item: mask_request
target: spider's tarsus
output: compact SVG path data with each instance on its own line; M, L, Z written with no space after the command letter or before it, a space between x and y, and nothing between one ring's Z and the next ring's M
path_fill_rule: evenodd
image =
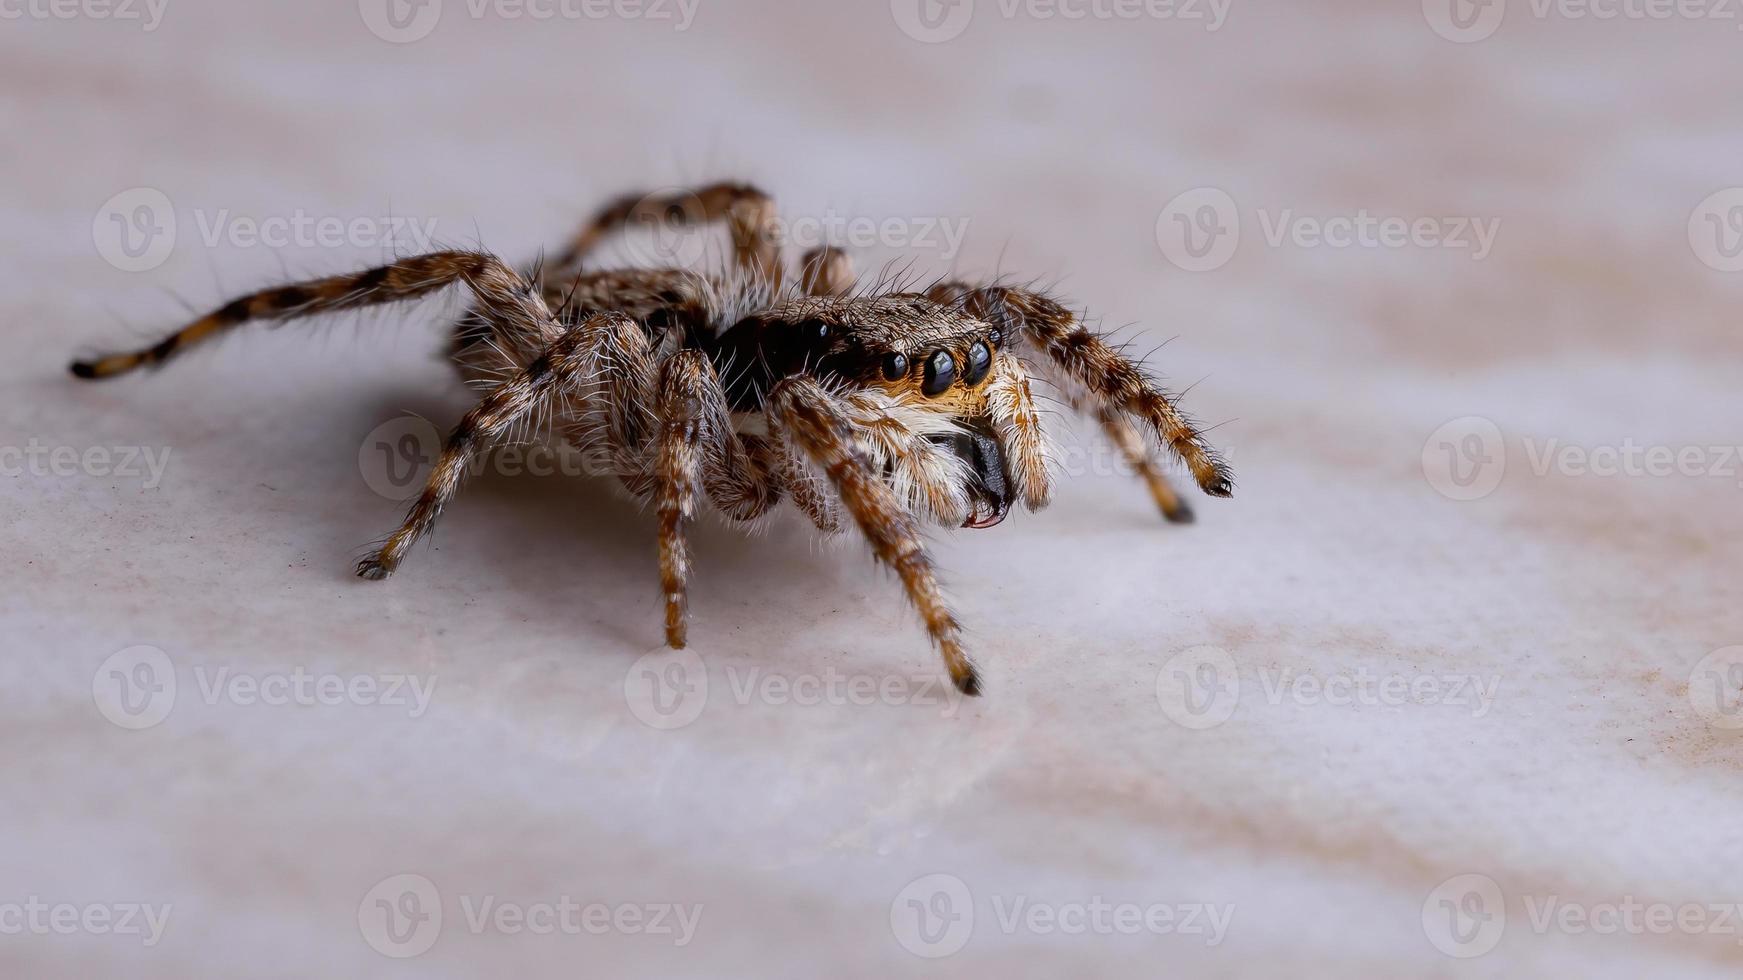
M1205 479L1199 482L1203 492L1212 497L1227 498L1232 497L1234 489L1234 481L1232 475L1225 465L1219 462L1215 466L1213 472Z
M961 675L952 674L952 681L958 691L967 697L979 697L981 693L981 685L977 669L970 663Z
M81 361L75 361L70 364L69 370L74 377L87 380L92 380L98 377L95 362Z
M388 578L393 570L382 562L378 555L372 555L360 561L356 567L356 574L360 577L373 581L379 581Z
M1163 516L1168 523L1180 525L1188 525L1196 523L1196 516L1194 510L1183 501L1171 510L1163 510Z

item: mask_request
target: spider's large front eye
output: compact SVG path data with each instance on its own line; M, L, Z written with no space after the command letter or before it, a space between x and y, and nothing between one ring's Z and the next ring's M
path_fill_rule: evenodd
M941 350L934 353L926 364L922 392L928 397L936 397L948 389L954 382L956 375L955 362L949 352Z
M964 373L964 381L968 386L973 387L979 385L986 377L990 369L992 357L991 352L985 343L978 341L969 349L967 367Z
M882 370L883 376L886 380L895 381L902 379L909 373L909 360L902 352L893 352L884 359Z

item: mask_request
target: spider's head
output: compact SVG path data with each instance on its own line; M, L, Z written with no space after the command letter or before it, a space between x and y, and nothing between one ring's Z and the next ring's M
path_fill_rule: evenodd
M965 463L973 507L964 527L992 527L1005 519L1016 496L989 407L989 388L1004 339L996 328L964 313L915 295L849 299L809 298L790 301L743 320L721 338L722 351L736 366L727 372L729 394L738 408L782 378L804 373L842 387L881 391L910 416L916 412L939 417L931 441L950 449Z

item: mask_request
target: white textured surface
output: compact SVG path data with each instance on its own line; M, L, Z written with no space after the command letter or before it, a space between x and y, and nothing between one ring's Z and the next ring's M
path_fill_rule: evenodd
M390 46L368 33L352 3L249 4L172 0L157 31L95 20L0 22L0 125L6 185L0 306L8 336L0 447L168 447L162 485L98 474L6 476L0 674L0 910L26 902L172 905L161 943L111 935L0 934L0 972L10 976L1028 976L1735 976L1743 934L1599 935L1533 927L1543 904L1743 902L1738 738L1703 722L1687 689L1696 662L1742 639L1739 477L1535 476L1528 451L1547 442L1681 447L1738 444L1739 282L1697 262L1685 226L1703 197L1743 181L1734 23L1540 21L1521 3L1493 39L1460 46L1436 38L1413 3L1238 4L1217 33L1174 22L1004 21L988 0L960 39L928 46L904 38L885 4L704 3L684 34L651 23L471 20L457 3L427 40ZM1109 473L1068 481L1051 510L935 545L985 668L989 696L953 714L927 704L795 706L735 693L750 677L932 678L939 668L894 587L856 548L819 548L792 518L750 541L714 524L700 531L691 633L710 670L701 717L675 732L647 728L625 704L625 674L660 638L652 521L595 482L481 477L391 583L353 580L349 562L400 516L358 473L364 435L407 408L447 424L467 403L440 362L436 308L237 336L156 376L81 387L63 376L68 353L160 331L235 290L374 261L380 249L206 246L201 218L405 214L520 261L625 188L740 175L775 190L789 213L968 220L960 271L1043 276L1163 349L1153 362L1183 384L1234 460L1241 490L1186 530L1161 525L1137 484ZM1494 252L1269 247L1258 213L1355 214L1500 219ZM658 936L473 933L464 904L554 902L701 903L699 930L683 949ZM205 703L199 679L231 674L414 675L436 686L427 710ZM1078 902L1233 905L1227 936L1045 934L1000 920L1015 898L1052 909ZM1207 184L1230 192L1244 219L1241 250L1216 272L1183 273L1156 246L1156 218L1175 194ZM92 221L110 195L144 185L169 195L181 234L169 261L146 274L117 272L93 247ZM1290 672L1325 678L1470 676L1499 687L1486 712L1447 704L1331 705L1267 692ZM1494 494L1461 504L1434 491L1420 464L1430 432L1475 414L1507 433L1508 472ZM93 705L93 676L112 653L140 644L166 652L180 687L168 719L141 732L110 725ZM1494 951L1463 961L1436 951L1422 923L1432 889L1457 874L1487 874L1503 891L1508 928ZM401 872L430 878L446 917L433 949L395 962L366 943L357 910L374 885ZM976 923L965 949L927 962L897 942L890 906L911 880L953 874L972 890ZM1234 716L1207 731L1176 725L1156 694L1162 665L1201 644L1226 650L1241 678ZM941 273L951 262L921 247L916 268Z

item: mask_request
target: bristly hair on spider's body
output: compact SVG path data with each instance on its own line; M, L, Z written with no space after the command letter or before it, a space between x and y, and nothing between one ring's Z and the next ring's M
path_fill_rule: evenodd
M584 225L552 260L519 272L485 251L436 251L360 272L285 285L237 298L147 348L72 363L77 378L100 379L163 363L190 347L251 321L282 321L415 299L458 283L473 299L452 330L449 352L462 377L486 392L456 425L405 519L356 569L369 580L388 577L456 495L470 459L489 446L551 428L656 513L666 640L675 649L687 645L690 527L706 501L729 521L752 527L787 500L827 535L855 526L879 562L895 572L959 691L975 696L982 686L921 535L922 524L980 528L1000 523L1016 503L1037 511L1051 498L1047 439L1030 380L1048 381L1071 407L1092 416L1148 486L1165 519L1186 524L1193 514L1160 471L1152 446L1180 459L1204 493L1229 497L1234 486L1227 465L1154 378L1062 304L1037 288L943 280L918 287L886 278L861 282L841 249L819 248L803 256L796 280L786 278L773 200L749 185L722 182L682 194L619 198ZM733 253L724 273L674 267L584 268L584 262L612 233L642 221L726 225Z

